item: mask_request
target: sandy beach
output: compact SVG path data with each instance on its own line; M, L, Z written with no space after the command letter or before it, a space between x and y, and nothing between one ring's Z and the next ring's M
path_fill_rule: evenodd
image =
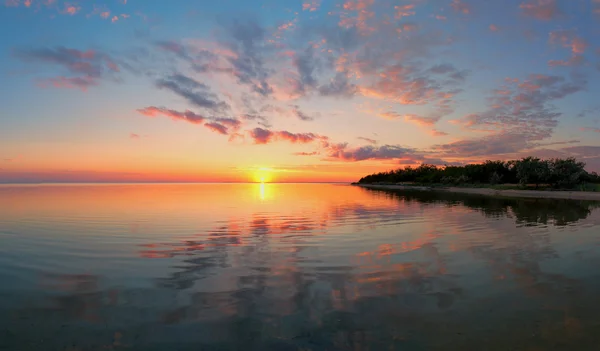
M528 198L564 199L600 201L600 192L568 191L547 191L525 190L500 190L488 188L473 188L447 187L443 188L422 186L390 185L358 184L357 186L369 189L392 190L432 191L460 193L473 194L491 196L517 197Z

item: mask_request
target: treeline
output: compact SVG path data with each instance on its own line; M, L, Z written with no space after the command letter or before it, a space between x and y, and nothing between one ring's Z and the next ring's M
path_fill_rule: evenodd
M600 183L600 176L595 172L586 172L585 163L577 161L575 158L542 160L534 157L528 157L519 160L503 161L487 161L481 164L472 164L461 166L439 166L424 164L417 167L407 167L395 170L369 175L360 179L359 183L363 184L382 183L406 183L458 185L465 184L515 184L528 185L533 184L537 187L541 185L550 186L554 188L573 188L584 183Z

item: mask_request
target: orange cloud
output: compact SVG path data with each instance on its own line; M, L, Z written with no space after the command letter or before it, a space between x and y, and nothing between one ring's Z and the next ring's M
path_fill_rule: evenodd
M106 19L109 17L110 17L110 12L108 11L104 11L106 12L101 12L100 15L101 18Z
M182 120L194 124L199 124L203 123L206 118L193 112L189 110L182 112L177 111L160 107L151 106L141 109L139 109L136 111L145 116L154 117L162 115L169 117L174 120Z

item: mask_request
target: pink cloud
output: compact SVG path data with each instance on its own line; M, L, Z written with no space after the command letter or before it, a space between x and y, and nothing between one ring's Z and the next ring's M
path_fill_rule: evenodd
M576 36L575 32L571 30L558 30L550 32L549 37L549 41L551 44L560 45L566 48L569 48L573 54L582 54L585 52L589 45L583 38Z
M532 0L523 3L519 6L522 10L524 15L535 18L541 20L551 20L556 18L560 16L561 12L557 4L557 0Z
M139 134L131 133L130 134L130 138L133 139L140 139L140 135Z
M140 114L151 117L154 117L162 115L170 118L174 120L180 120L188 122L194 124L202 124L206 118L193 112L189 110L182 112L177 111L160 107L152 106L137 110Z
M24 2L24 6L27 7L31 7L32 4L32 0L25 0Z
M494 24L491 24L489 27L490 31L496 32L499 31L499 27Z
M320 0L312 0L310 1L305 1L302 5L302 10L304 11L308 11L312 12L317 11L320 6L321 2Z
M255 128L249 132L249 133L255 144L266 144L275 141L286 141L292 143L296 143L305 144L310 143L316 141L325 141L329 139L327 137L318 135L313 133L294 133L286 131L272 131L267 129L261 128Z
M110 12L108 11L104 11L106 12L101 12L100 15L101 18L106 19L110 17Z
M71 5L67 5L65 8L64 12L67 14L71 15L75 15L81 8L76 6Z
M578 66L584 63L584 57L581 55L573 55L572 57L567 60L552 60L548 61L548 65L552 67L563 66Z
M408 4L406 5L394 6L395 14L395 18L398 19L405 17L416 15L414 10L415 6L414 4Z
M450 6L454 9L454 11L463 13L464 14L469 14L471 11L470 6L464 2L460 0L453 0Z
M589 127L585 127L580 129L582 131L590 131L598 133L600 133L600 128L593 128Z
M119 17L115 15L115 16L112 17L111 22L114 23L119 20Z

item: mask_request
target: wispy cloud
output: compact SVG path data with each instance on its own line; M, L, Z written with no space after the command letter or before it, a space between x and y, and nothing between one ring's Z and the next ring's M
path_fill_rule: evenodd
M522 3L520 7L524 15L530 17L535 18L539 20L550 20L555 19L561 16L562 12L559 7L556 0L529 0L529 1Z
M60 76L53 78L43 79L39 80L42 85L48 85L60 88L79 88L83 90L93 86L99 85L101 79L109 75L120 72L120 67L108 54L93 50L82 51L77 49L62 47L57 47L53 48L29 49L18 49L14 50L14 55L25 62L36 63L44 63L61 67L64 72L73 76Z
M215 112L222 113L227 111L231 108L228 104L218 99L217 95L211 92L208 86L182 74L174 74L156 81L156 86L162 89L166 89L171 91L187 100L190 103L198 107L207 109Z

